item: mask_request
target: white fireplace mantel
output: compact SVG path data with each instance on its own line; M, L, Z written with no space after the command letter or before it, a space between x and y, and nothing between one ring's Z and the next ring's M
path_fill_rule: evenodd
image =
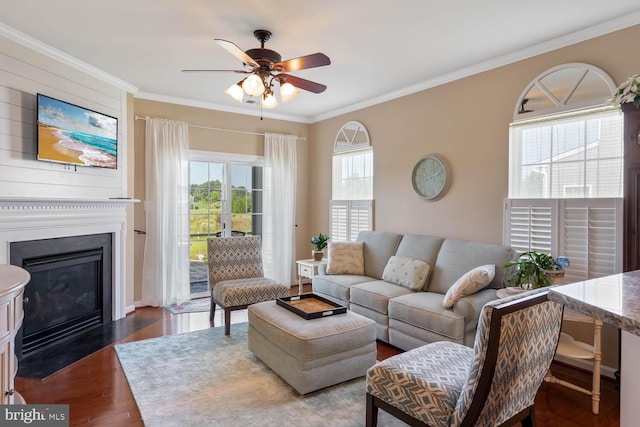
M112 317L114 321L126 316L126 282L125 278L126 254L125 248L127 228L126 207L139 201L135 199L65 199L22 197L0 197L0 264L10 264L10 243L24 241L105 233L113 233L113 287L112 291L113 303Z

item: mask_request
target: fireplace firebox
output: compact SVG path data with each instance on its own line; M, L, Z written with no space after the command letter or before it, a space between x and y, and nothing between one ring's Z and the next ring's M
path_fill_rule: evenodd
M93 328L112 322L112 233L16 242L10 243L10 263L26 269L31 275L31 280L25 288L24 299L24 319L22 327L16 338L16 356L21 360L62 341L73 338Z

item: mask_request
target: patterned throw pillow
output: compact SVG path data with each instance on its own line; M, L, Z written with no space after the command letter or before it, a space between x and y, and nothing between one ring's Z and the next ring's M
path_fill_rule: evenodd
M443 306L446 308L450 308L454 305L456 301L465 296L470 295L484 288L492 281L495 276L495 265L485 265L473 269L467 272L455 282L447 292L443 301Z
M392 256L388 261L383 272L382 279L388 282L414 290L420 290L424 285L427 279L430 269L429 264L424 261L408 257L396 256Z
M363 242L329 242L328 249L328 260L326 273L336 275L341 274L364 275L364 267Z

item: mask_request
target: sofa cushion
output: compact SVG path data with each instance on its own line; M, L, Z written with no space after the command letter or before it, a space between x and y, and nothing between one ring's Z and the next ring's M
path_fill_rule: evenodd
M347 274L358 275L364 275L363 242L329 242L328 249L328 259L326 273L330 275L333 274L343 275Z
M389 283L389 282L378 280L352 286L350 292L350 303L366 307L381 313L388 314L388 305L389 299L404 295L415 293L407 288Z
M367 276L357 275L317 275L312 278L312 287L313 291L317 291L344 301L348 302L350 298L350 288L355 285L375 280L375 279Z
M446 293L443 302L443 307L450 308L461 298L473 294L487 286L493 279L495 275L496 266L492 264L488 264L483 266L477 267L469 271L459 278Z
M422 260L427 262L431 268L426 283L429 283L429 278L433 271L433 266L435 265L439 250L444 240L443 238L423 235L408 234L403 236L396 252L396 256L404 256Z
M495 277L486 287L497 289L503 287L504 273L502 266L517 256L516 252L511 248L504 246L484 243L446 239L442 245L432 272L431 278L426 290L444 295L457 280L468 271L476 267L488 264L496 265Z
M429 264L424 261L408 257L392 256L387 263L382 276L382 280L413 290L419 290L425 285L430 269Z
M376 231L361 231L356 240L364 243L363 253L364 252L365 275L379 279L381 279L385 267L389 258L395 254L403 235L395 233Z
M443 336L451 340L460 342L464 339L465 326L464 316L458 315L451 310L443 307L442 304L444 294L428 292L418 292L390 299L388 308L390 319L394 319L425 330L438 335Z

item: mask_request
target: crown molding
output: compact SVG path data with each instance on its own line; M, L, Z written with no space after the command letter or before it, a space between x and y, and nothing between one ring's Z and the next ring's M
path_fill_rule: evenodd
M382 103L467 77L546 53L620 30L640 24L640 11L639 11L587 28L495 58L450 72L437 77L384 95L351 105L323 114L311 117L313 123L331 118Z
M23 33L1 22L0 23L0 35L5 37L21 45L53 59L61 63L90 75L95 78L118 88L134 94L138 91L137 87L114 76L98 68L84 62L76 58Z

